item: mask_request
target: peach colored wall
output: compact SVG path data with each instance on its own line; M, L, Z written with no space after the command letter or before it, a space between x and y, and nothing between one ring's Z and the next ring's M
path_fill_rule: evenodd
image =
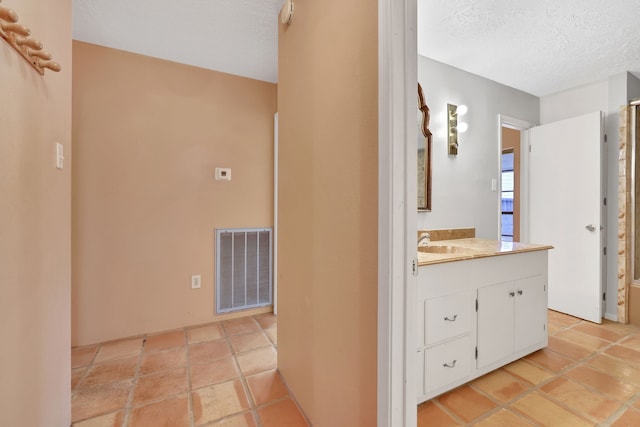
M20 23L31 29L32 36L42 41L45 47L63 67L61 73L48 72L42 77L0 38L0 93L2 97L0 108L0 278L0 339L0 426L61 427L70 425L70 310L71 238L71 2L36 0L4 0L1 5L17 12ZM55 141L64 144L66 159L63 171L55 168Z
M377 360L377 186L378 142L377 7L366 0L341 1L333 0L320 1L300 0L295 2L295 14L291 27L279 29L279 73L278 96L279 127L278 278L278 366L305 413L315 427L354 426L376 426Z
M218 320L214 314L214 245L216 228L247 227L271 227L273 222L273 116L276 110L276 86L272 84L74 41L73 118L74 155L76 162L73 178L73 284L72 339L74 346ZM232 182L213 180L215 166L232 168ZM191 274L202 274L202 289L192 291L190 284Z

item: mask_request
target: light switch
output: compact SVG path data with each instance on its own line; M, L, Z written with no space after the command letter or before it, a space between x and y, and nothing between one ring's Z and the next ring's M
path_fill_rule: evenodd
M231 169L229 168L215 168L215 180L222 180L231 181Z
M496 190L497 192L497 180L498 179L495 178L491 179L491 190L495 192Z
M58 142L56 142L56 168L59 169L63 169L64 165L64 148L62 144Z

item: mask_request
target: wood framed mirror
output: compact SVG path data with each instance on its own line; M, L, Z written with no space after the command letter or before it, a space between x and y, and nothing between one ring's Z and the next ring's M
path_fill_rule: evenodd
M429 128L429 122L430 116L429 109L425 102L421 85L418 82L418 125L420 129L418 133L417 156L417 203L418 211L431 211L431 180L432 176L431 171L431 160L432 134Z

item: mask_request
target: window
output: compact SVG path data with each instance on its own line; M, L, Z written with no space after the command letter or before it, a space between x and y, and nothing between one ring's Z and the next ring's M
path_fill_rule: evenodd
M513 241L514 233L513 221L514 217L514 153L512 150L503 152L502 157L501 186L501 241Z

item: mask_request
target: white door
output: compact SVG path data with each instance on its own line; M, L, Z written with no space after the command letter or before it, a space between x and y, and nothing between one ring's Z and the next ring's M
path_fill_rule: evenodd
M551 244L555 248L549 252L549 281L548 294L549 308L600 324L602 316L602 274L603 262L602 239L604 231L602 185L602 161L603 147L602 116L599 111L581 116L536 127L530 129L529 178L529 239L532 243Z

